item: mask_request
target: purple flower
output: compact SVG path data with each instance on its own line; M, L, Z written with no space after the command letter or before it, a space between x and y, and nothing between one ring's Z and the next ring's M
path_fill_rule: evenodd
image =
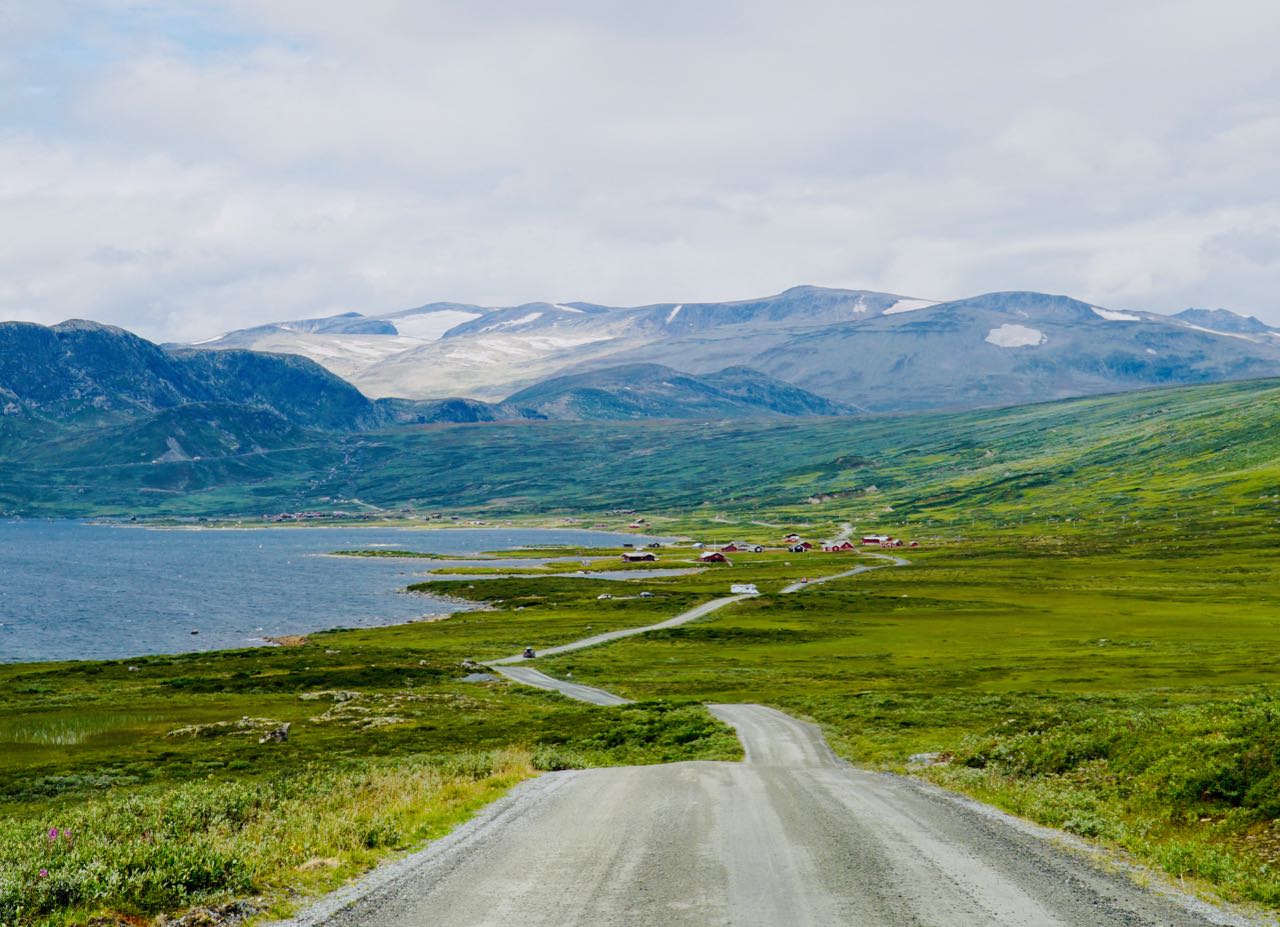
M47 869L41 868L39 871L39 878L47 878L49 874Z
M58 827L54 827L49 830L48 835L48 839L51 843L58 839L60 833Z

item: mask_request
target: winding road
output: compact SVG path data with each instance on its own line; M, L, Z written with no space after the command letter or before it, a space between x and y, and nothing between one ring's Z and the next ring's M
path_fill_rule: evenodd
M1113 927L1196 927L1261 923L1175 892L1153 890L1090 861L1086 845L910 778L857 770L837 758L816 727L761 705L711 705L709 710L736 730L746 752L743 763L695 762L548 773L521 785L452 834L334 894L288 923L293 927L575 927ZM488 664L509 678L600 705L623 705L626 700L601 690L551 678L513 657ZM714 600L657 625L607 633L543 652L562 653L694 620L746 596Z
M851 569L838 573L814 578L789 584L780 590L782 594L789 594L799 592L811 587L842 578L850 577L881 568L888 564L874 565L861 564ZM903 558L884 554L866 553L862 555L874 557L889 561L895 566L909 566L909 561Z

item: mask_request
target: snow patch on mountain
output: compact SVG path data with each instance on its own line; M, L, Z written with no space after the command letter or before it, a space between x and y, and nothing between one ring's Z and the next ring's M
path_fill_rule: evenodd
M1248 335L1240 333L1221 331L1192 324L1191 323L1181 322L1180 324L1184 327L1205 333L1234 338L1255 343L1256 339Z
M559 310L566 312L582 314L583 310L579 308L562 304L556 304L552 303L553 307Z
M984 340L999 347L1007 348L1029 346L1037 346L1044 343L1048 339L1041 331L1023 325L1006 323L989 331Z
M883 311L883 315L891 315L927 308L938 304L928 300L914 299L900 299Z
M1110 321L1141 321L1141 317L1128 313L1096 307L1090 307L1095 314L1104 319Z
M530 323L536 321L543 316L543 312L533 312L518 318L507 320L483 327L480 331L483 333Z
M684 307L684 304L677 305L671 310L666 319L666 323L668 324L672 323Z
M390 320L400 335L423 341L437 341L451 328L477 318L480 314L457 310L439 310L401 317Z

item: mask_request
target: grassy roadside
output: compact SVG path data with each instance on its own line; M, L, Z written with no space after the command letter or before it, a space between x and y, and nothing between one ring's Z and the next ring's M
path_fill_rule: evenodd
M105 913L126 919L249 895L239 911L280 915L290 911L293 900L335 888L391 852L443 834L514 784L535 773L528 751L511 750L430 758L407 757L333 767L305 767L268 780L234 778L113 792L105 798L46 808L38 818L9 819L0 824L0 924L81 924Z
M499 628L495 612L480 611L433 624L317 635L298 646L94 662L0 665L0 925L72 925L103 917L144 922L157 915L249 897L252 908L276 914L346 881L389 854L440 835L521 779L547 769L737 757L741 751L732 733L697 704L655 700L612 712L497 681L463 681L468 646L441 646L446 623L476 645ZM288 722L288 740L260 742ZM524 630L539 618L521 618Z

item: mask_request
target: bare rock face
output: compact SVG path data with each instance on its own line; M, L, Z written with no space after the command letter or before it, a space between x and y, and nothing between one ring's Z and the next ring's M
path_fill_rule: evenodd
M204 738L227 736L260 735L283 728L287 731L289 725L273 719L244 716L237 720L205 723L189 725L167 732L164 737L171 738L187 737Z
M283 743L288 741L291 724L287 722L263 735L258 741L260 744L273 743Z

